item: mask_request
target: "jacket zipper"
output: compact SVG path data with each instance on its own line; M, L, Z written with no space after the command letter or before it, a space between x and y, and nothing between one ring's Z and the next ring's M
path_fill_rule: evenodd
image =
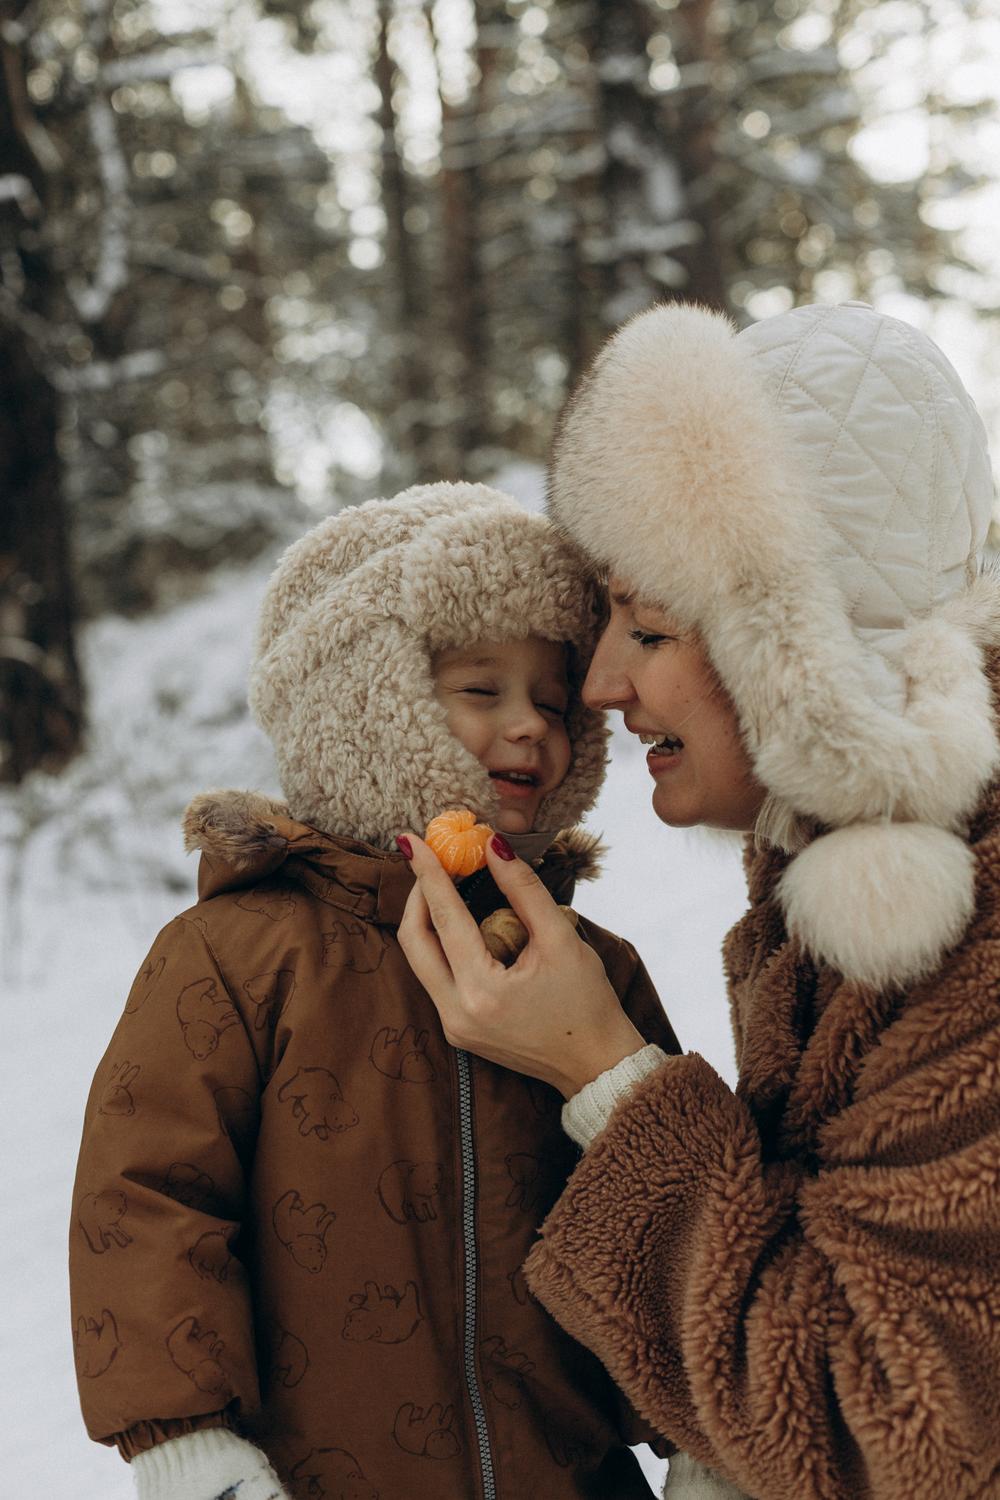
M462 1170L462 1219L464 1266L464 1335L463 1360L465 1380L473 1415L477 1441L484 1500L496 1500L496 1483L485 1409L476 1372L476 1339L477 1333L478 1263L476 1247L476 1176L473 1133L471 1068L469 1053L456 1048L459 1089L459 1103Z

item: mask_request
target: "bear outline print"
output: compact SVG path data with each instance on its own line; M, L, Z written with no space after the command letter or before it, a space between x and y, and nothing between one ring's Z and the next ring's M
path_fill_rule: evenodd
M428 1030L420 1030L412 1024L407 1024L402 1029L385 1026L376 1033L370 1051L370 1059L376 1070L390 1079L407 1082L420 1083L432 1081L435 1076L434 1066L426 1053Z
M496 1401L513 1411L519 1408L526 1393L525 1380L535 1371L535 1366L525 1353L515 1350L510 1350L502 1337L494 1335L483 1340L482 1357L486 1386Z
M532 1211L540 1197L542 1186L542 1163L538 1157L528 1153L509 1153L505 1158L505 1164L513 1185L505 1201L506 1208Z
M98 1109L99 1113L110 1116L121 1117L134 1115L136 1109L131 1087L141 1071L140 1065L131 1063L127 1059L116 1062L112 1067Z
M296 986L294 969L284 968L255 975L243 983L243 989L255 1009L254 1030L261 1030L268 1025L275 1026L293 996Z
M322 1497L326 1500L379 1500L379 1491L368 1481L356 1459L348 1451L335 1447L312 1449L289 1470L296 1496Z
M348 972L364 975L376 972L382 964L387 948L387 940L381 929L369 922L363 922L357 919L335 921L332 928L322 933L323 944L322 967L337 967L341 950L346 956L345 967Z
M165 1341L171 1359L175 1366L190 1379L197 1389L207 1394L217 1395L226 1390L229 1383L219 1358L225 1353L225 1345L215 1329L203 1329L197 1318L189 1316L180 1321L167 1335Z
M114 1246L124 1249L133 1243L133 1238L122 1226L121 1221L128 1211L128 1199L122 1191L109 1189L99 1193L87 1194L80 1200L77 1211L78 1222L90 1249L95 1254L103 1254Z
M269 1364L271 1378L286 1389L292 1389L299 1385L309 1368L310 1362L308 1351L302 1340L276 1323L272 1333L272 1352Z
M296 1263L310 1274L318 1274L326 1264L327 1254L326 1236L338 1216L319 1201L307 1207L297 1189L288 1189L275 1203L272 1212L272 1223L277 1237Z
M399 1344L408 1340L423 1320L418 1288L414 1282L408 1281L401 1294L389 1283L381 1287L374 1281L365 1281L364 1291L349 1295L353 1310L348 1313L342 1331L342 1339L352 1342L371 1341L386 1344Z
M381 1206L390 1218L399 1225L409 1222L422 1223L437 1219L438 1214L435 1200L439 1197L445 1172L442 1163L429 1161L416 1162L405 1159L400 1159L389 1164L380 1174L376 1189Z
M213 1230L204 1232L188 1251L188 1261L201 1279L213 1279L221 1284L227 1280L233 1259L229 1246L229 1230Z
M77 1368L82 1378L93 1379L107 1372L122 1346L114 1314L107 1308L103 1308L98 1319L79 1315L74 1331L74 1346Z
M187 1207L198 1210L211 1198L215 1191L215 1185L211 1177L195 1164L187 1162L172 1162L156 1190L160 1193Z
M176 1003L176 1012L185 1044L194 1057L200 1061L210 1056L218 1047L222 1034L239 1020L228 994L220 996L217 981L209 976L190 982L181 990Z
M461 1451L460 1441L454 1429L454 1407L435 1403L424 1409L411 1402L406 1402L398 1409L393 1425L393 1439L402 1450L413 1455L438 1460L450 1459Z
M254 887L237 898L235 905L239 908L250 913L263 916L272 922L278 922L293 915L296 909L297 901L290 891L280 888L273 888L264 885Z
M356 1126L360 1122L357 1113L345 1099L339 1082L333 1073L321 1067L300 1067L292 1078L284 1082L278 1092L278 1100L283 1103L290 1102L293 1116L299 1121L299 1134L305 1137L311 1134L323 1142Z

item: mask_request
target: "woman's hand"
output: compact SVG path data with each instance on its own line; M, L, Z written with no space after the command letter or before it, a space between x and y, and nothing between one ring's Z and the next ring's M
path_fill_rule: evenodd
M413 971L436 1005L449 1043L555 1086L568 1099L592 1079L644 1045L643 1038L624 1013L597 954L579 938L535 873L520 859L500 857L497 839L488 846L487 857L493 879L528 931L529 942L509 970L489 955L475 921L435 856L417 836L407 834L416 881L399 928L399 940Z

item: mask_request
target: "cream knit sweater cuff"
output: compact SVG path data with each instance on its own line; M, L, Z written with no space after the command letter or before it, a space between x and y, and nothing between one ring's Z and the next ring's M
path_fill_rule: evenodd
M655 1044L648 1044L600 1075L568 1100L562 1109L562 1123L564 1131L585 1151L607 1123L614 1108L639 1082L666 1060L667 1054Z
M203 1429L167 1440L136 1456L131 1463L138 1500L218 1500L235 1494L239 1500L290 1500L263 1452L225 1427Z

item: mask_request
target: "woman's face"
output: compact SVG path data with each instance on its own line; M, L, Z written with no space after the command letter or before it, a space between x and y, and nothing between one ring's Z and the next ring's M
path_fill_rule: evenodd
M609 583L609 617L583 687L583 699L591 706L613 708L623 713L626 729L652 743L647 753L647 765L654 782L652 805L660 820L674 826L704 825L735 830L750 830L766 794L754 776L752 765L742 740L733 704L719 683L703 649L696 640L680 635L676 625L664 611L640 603L622 579L613 576Z

